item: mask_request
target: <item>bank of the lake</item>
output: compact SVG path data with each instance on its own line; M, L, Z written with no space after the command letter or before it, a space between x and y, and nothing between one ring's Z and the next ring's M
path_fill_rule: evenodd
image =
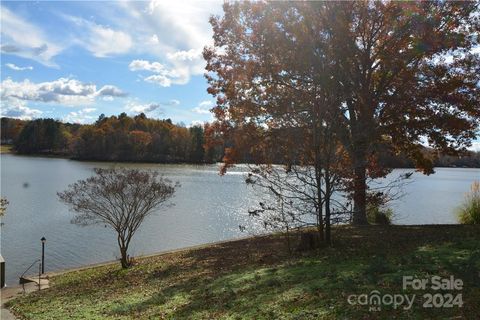
M10 301L8 306L20 319L177 319L181 318L200 319L382 319L390 318L405 319L445 318L478 319L480 315L480 247L480 226L437 225L433 226L402 226L338 227L334 229L334 247L289 255L280 236L252 238L139 259L133 268L124 271L116 264L62 274L51 278L52 288ZM370 311L368 305L350 304L347 299L353 295L370 294L377 289L381 296L389 294L416 295L411 309L405 310L406 302L395 309L392 305L382 305L378 311ZM461 290L446 290L436 291L427 286L427 290L402 289L402 276L412 276L429 279L433 276L461 279L463 283ZM450 308L424 308L425 294L461 294L463 306Z
M119 256L115 235L102 225L83 228L70 223L72 216L67 207L59 201L56 194L78 179L84 179L92 175L95 167L107 168L115 165L133 168L156 170L174 181L179 181L181 185L173 200L175 206L158 211L147 220L133 240L130 255L138 256L213 242L244 237L250 233L241 232L239 225L247 226L249 232L257 233L263 231L262 225L254 224L247 212L265 197L246 185L244 181L248 169L244 164L232 169L224 176L219 176L219 165L176 165L133 163L82 162L56 158L30 157L7 154L1 154L1 195L9 200L8 213L1 219L4 224L1 231L2 254L6 261L7 284L12 285L18 284L18 277L39 257L41 246L40 239L46 236L45 268L49 272L112 260ZM472 182L480 178L480 169L438 168L434 175L426 176L419 173L412 174L411 181L403 190L405 196L391 204L395 214L395 224L449 224L456 223L455 209L462 201ZM399 175L412 170L396 169L385 179L381 179L379 183L387 183Z

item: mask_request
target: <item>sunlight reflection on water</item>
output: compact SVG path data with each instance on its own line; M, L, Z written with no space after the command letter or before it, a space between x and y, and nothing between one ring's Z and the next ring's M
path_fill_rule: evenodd
M12 284L18 282L18 277L40 254L40 237L46 236L46 272L110 260L118 256L114 234L105 226L81 227L70 224L71 214L65 205L58 201L56 192L64 190L69 184L90 176L94 167L110 167L112 163L82 162L61 159L34 157L25 157L3 154L1 158L1 197L7 197L10 203L7 213L3 220L1 250L6 261L7 283ZM224 176L219 175L219 165L171 165L149 164L122 164L121 166L160 170L167 177L174 181L179 181L181 185L173 200L175 206L159 212L148 218L133 240L131 254L135 256L194 245L247 236L239 230L239 225L247 225L249 229L259 232L263 229L248 217L248 209L257 204L260 196L243 182L249 166L241 165L232 169ZM405 197L393 203L397 224L455 223L454 209L461 201L473 180L480 179L480 169L454 169L440 168L435 175L429 177L416 173L412 177L413 182L405 187ZM384 181L397 174L409 170L398 169Z

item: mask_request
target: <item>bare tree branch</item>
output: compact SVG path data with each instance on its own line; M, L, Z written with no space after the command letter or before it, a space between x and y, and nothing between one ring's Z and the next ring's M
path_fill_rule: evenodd
M104 224L109 226L117 232L117 242L120 249L122 267L127 268L130 264L127 252L131 240L146 217L153 213L154 209L164 205L174 194L175 190L179 187L179 183L174 183L153 171L143 171L135 169L103 169L95 168L95 175L84 180L80 180L69 186L67 190L57 193L61 201L67 204L75 214L72 223L84 226L94 224Z

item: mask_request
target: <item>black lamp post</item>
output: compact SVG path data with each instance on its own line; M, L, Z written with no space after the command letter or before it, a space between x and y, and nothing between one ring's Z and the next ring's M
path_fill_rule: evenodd
M42 262L41 269L41 273L44 274L44 254L46 239L47 238L43 237L41 238L42 246L42 259L41 257Z

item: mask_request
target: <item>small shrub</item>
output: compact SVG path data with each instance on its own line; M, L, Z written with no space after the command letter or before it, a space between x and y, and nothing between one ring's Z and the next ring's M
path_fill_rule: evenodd
M466 195L463 205L457 209L458 220L462 224L480 224L480 181L476 181L472 184L470 192Z
M392 223L393 211L391 208L383 208L382 206L374 205L371 204L367 206L367 219L370 224L389 225Z

